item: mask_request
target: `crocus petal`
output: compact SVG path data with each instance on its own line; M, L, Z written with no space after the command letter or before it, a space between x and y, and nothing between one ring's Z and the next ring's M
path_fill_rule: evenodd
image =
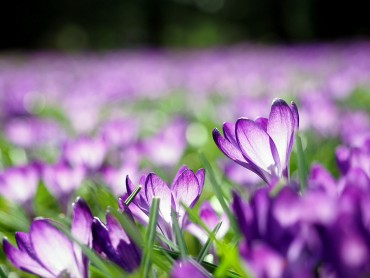
M203 189L205 180L205 169L200 169L196 172L196 176L198 180L198 182L201 188L201 190Z
M39 263L35 260L29 256L29 254L18 249L12 245L5 239L3 241L3 248L5 253L7 257L13 265L17 268L30 273L43 277L56 277L46 269Z
M308 180L308 184L311 190L322 190L331 196L336 196L338 191L337 184L335 180L329 172L328 170L327 170L322 166L318 164L312 166L309 178Z
M129 177L129 175L127 175L126 178L126 190L129 195L135 190L135 186L134 184Z
M223 132L226 140L227 140L236 147L238 147L237 141L236 139L235 128L235 124L227 122L226 121L223 125Z
M74 238L76 238L79 242L88 246L91 246L92 237L91 234L91 227L93 219L93 216L88 206L85 201L81 198L78 198L76 202L73 204L74 210L73 221L72 225L71 232Z
M117 247L117 253L119 257L121 264L120 264L126 271L130 273L132 272L140 266L141 260L141 252L139 248L134 244L132 243L128 243L124 241L120 241Z
M93 216L88 206L83 199L80 198L73 204L74 208L74 212L72 226L71 230L72 236L76 239L81 243L90 247L92 246L92 235L91 231ZM74 252L75 252L76 259L80 272L83 273L84 277L88 277L88 260L86 256L82 252L81 248L77 243L73 243Z
M180 176L184 171L188 170L188 167L185 165L183 165L183 167L182 165L176 174L173 180L171 187L175 186L174 185L177 181Z
M189 207L192 207L199 197L201 192L201 188L195 175L192 170L187 170L180 176L174 185L172 190L175 204L175 210L177 211L179 218L179 222L181 226L183 221L183 217L185 214L185 210L182 206L181 203Z
M279 158L276 147L273 141L270 137L259 125L252 121L248 119L238 119L236 126L236 132L238 143L243 155L249 162L262 170L268 174L268 175L277 176L279 175L280 169Z
M281 166L282 166L283 170L288 166L288 162L292 148L291 143L294 132L295 121L292 112L290 108L284 100L278 99L273 102L272 105L267 128L267 132L270 136L274 142L278 152Z
M234 161L245 167L249 169L250 167L243 156L240 150L240 149L235 146L229 141L222 136L218 130L219 129L214 129L212 135L213 133L213 138L216 144L221 151L228 157Z
M260 117L256 119L255 122L256 123L265 131L267 132L268 119L264 117Z
M294 127L296 131L299 129L299 116L298 109L295 103L292 101L290 105L290 109L291 109L294 120Z
M28 234L24 232L16 232L15 237L20 251L28 253L28 255L34 259L34 260L38 261L38 259L33 249L33 247L30 239L29 234Z
M154 197L159 197L160 199L160 212L165 221L169 223L171 222L171 208L172 196L171 191L167 184L159 177L156 174L152 173L148 175L145 186L147 200L151 201Z
M142 207L137 206L135 201L129 205L129 207L131 212L134 216L141 224L146 225L149 223L149 216L148 218L149 212L149 208L147 209L145 209ZM120 197L118 201L120 209L123 210L124 210L125 204L124 202L128 196L127 195L123 197Z
M336 150L336 159L338 167L341 173L341 174L345 175L348 171L350 168L350 162L351 152L349 148L344 146L339 146Z
M72 242L61 232L53 226L46 220L36 220L31 224L30 235L31 241L36 254L42 264L46 267L56 276L67 270L71 277L82 277L78 270L74 253Z
M301 209L299 202L298 196L290 187L286 186L281 190L277 196L274 201L273 214L276 220L284 227L292 226L294 224L299 220Z
M193 260L188 259L190 260L185 260L177 262L172 269L170 277L173 278L186 278L190 277L195 278L205 278L212 277L203 267Z
M181 202L190 207L191 207L194 202L196 201L199 196L201 192L201 188L199 184L198 180L194 173L190 170L186 170L188 171L183 172L178 179L174 185L172 191L176 202L178 203L175 205L180 205Z
M113 216L108 213L107 213L106 217L108 230L109 236L111 241L114 248L117 248L118 245L121 240L122 240L128 243L130 242L130 240L126 233L123 229L119 223Z

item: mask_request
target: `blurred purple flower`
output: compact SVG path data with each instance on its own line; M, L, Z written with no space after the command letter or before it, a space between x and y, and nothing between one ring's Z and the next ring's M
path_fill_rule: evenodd
M254 121L243 118L238 119L235 125L230 123L224 123L223 128L224 138L216 128L213 132L214 140L216 144L223 153L231 159L260 176L266 183L270 184L275 182L281 177L289 178L289 161L295 137L295 133L298 129L299 123L298 111L296 105L292 102L290 106L283 100L278 99L273 102L269 118L258 118Z
M252 192L262 185L263 183L260 177L253 172L249 171L250 172L246 172L244 167L231 161L229 161L223 165L224 172L227 178L231 180L233 182L243 186Z
M118 221L111 215L107 212L106 217L107 224L105 225L97 218L95 217L92 224L93 242L93 246L96 251L115 263L121 267L126 271L130 273L139 267L141 262L141 251L139 248L125 232ZM130 211L126 206L124 213L134 222Z
M354 168L358 168L363 170L366 175L370 178L370 140L361 147L353 147L351 148L343 146L339 146L336 151L336 157L337 163L342 174L346 175L349 170Z
M219 230L215 236L219 239L223 238L229 229L230 225L229 221L225 213L220 216L218 214L208 201L206 201L199 207L199 217L204 223L211 232L219 222L223 222L222 223ZM191 233L195 236L200 240L202 244L205 244L209 237L206 231L200 226L193 223L188 223L186 226L186 230Z
M17 248L10 244L7 239L3 239L3 246L5 254L14 266L24 271L43 277L80 277L86 278L89 276L88 271L88 260L77 243L72 242L66 235L53 226L51 220L47 219L39 219L32 222L29 233L19 232L16 233ZM82 199L78 199L74 205L74 213L71 231L73 237L83 244L91 247L92 242L91 227L93 218L89 208Z
M88 170L94 171L100 168L104 160L107 151L107 147L104 141L100 138L93 138L81 137L73 141L67 141L63 147L62 158L67 162L73 167L83 166Z
M62 161L54 165L49 165L45 164L42 168L42 177L45 184L48 189L63 205L67 205L70 198L76 189L77 190L81 186L83 181L85 177L85 170L82 166L78 166L72 167Z
M203 268L200 264L195 261L191 259L188 259L186 260L177 261L173 267L171 271L170 277L173 278L190 278L188 277L197 278L209 278L213 276Z
M40 177L39 168L38 164L34 163L29 165L10 168L5 169L0 175L0 195L4 196L7 199L20 204L24 205L29 209L31 205L30 203L34 197L36 193L38 186Z
M171 187L155 174L151 173L146 177L142 177L140 181L143 188L130 205L130 209L135 217L142 223L148 223L148 218L153 197L159 197L160 201L158 227L162 234L169 239L174 239L172 224L171 211L174 210L177 215L180 227L184 227L186 224L186 212L181 203L191 208L195 205L199 198L204 185L205 175L204 169L200 169L195 173L185 166L181 166L172 183ZM127 188L127 193L130 194L135 190L135 186L127 176L126 184ZM121 198L119 203L123 204L123 198Z
M120 168L116 168L110 167L109 166L105 167L101 170L102 176L102 177L104 181L112 191L115 196L119 196L123 195L127 193L125 185L125 180L128 175L132 177L138 177L139 175L139 171L138 167L135 163L131 163L131 161L127 161L129 162L123 164Z
M40 147L45 148L45 145L49 145L55 146L59 144L66 136L61 127L55 122L49 120L34 118L29 117L24 119L16 118L10 120L6 122L5 129L5 135L8 140L14 144L20 147L27 148L31 148Z
M101 132L104 139L109 147L121 148L126 146L132 143L137 139L139 126L134 120L114 120L106 123L104 125Z
M168 167L178 163L185 150L186 146L186 136L185 136L187 124L185 120L181 119L174 120L161 130L161 132L148 139L143 142L143 151L150 161L159 166L164 166Z

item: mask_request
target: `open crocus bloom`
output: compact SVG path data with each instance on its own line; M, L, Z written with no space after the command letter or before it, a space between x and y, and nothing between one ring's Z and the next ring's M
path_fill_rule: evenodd
M14 266L24 271L43 277L59 277L88 278L88 260L83 254L79 245L73 242L63 233L53 226L51 220L47 219L39 219L33 221L29 233L19 232L16 233L17 248L10 244L7 239L3 239L3 246L5 254ZM78 199L74 206L74 214L71 232L74 238L81 243L91 247L92 241L91 228L93 217L88 206L82 199Z
M205 177L205 169L200 169L195 173L184 165L178 172L175 177L171 187L158 176L151 172L145 179L144 187L130 205L130 209L136 219L145 224L148 223L151 205L153 197L160 197L158 228L167 238L172 240L174 238L172 226L171 210L175 211L177 216L180 227L184 227L186 223L186 212L181 203L191 208L196 204L203 189ZM130 194L134 191L135 187L128 177L127 179L127 193ZM144 182L144 177L140 180ZM122 203L122 197L120 201Z
M270 184L282 177L289 178L289 164L290 156L294 142L294 136L299 126L299 117L297 108L293 101L289 106L283 99L276 99L272 104L269 119L261 117L253 121L246 118L241 118L237 120L236 124L228 123L224 123L223 128L224 138L217 129L214 129L213 134L214 141L221 151L228 157L244 167L254 172L262 178L266 183Z

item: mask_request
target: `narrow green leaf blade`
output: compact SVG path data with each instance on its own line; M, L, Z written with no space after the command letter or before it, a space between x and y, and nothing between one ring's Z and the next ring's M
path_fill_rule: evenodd
M171 213L173 229L175 233L176 239L177 244L182 258L186 258L188 255L188 251L183 234L179 226L177 215L177 214L173 209Z
M200 156L202 163L206 169L208 175L206 176L210 178L215 194L223 209L226 213L230 221L232 227L235 233L238 233L238 229L235 221L234 216L226 202L224 198L222 190L220 186L215 177L215 175L211 165L203 153L201 153Z
M212 245L213 240L214 240L216 235L222 224L222 222L221 222L216 225L216 226L213 230L211 234L208 238L206 242L199 253L197 260L198 262L202 262L207 254L209 250Z
M298 135L296 135L297 156L298 167L298 171L300 182L300 187L301 191L304 191L307 187L307 180L308 174L307 165L303 148L301 137Z
M158 197L154 197L152 201L152 203L151 207L148 228L147 226L146 239L144 249L144 255L142 264L143 266L142 271L143 269L143 277L149 277L149 273L151 268L152 261L153 247L155 239L157 223L158 222L159 208L160 200Z

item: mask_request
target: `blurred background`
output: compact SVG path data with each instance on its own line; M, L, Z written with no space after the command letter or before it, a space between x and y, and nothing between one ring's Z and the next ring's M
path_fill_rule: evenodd
M52 1L37 0L21 2L9 0L0 17L0 27L1 33L0 50L22 50L49 49L78 51L88 49L97 50L140 47L207 47L217 45L227 45L243 41L249 41L261 43L295 43L340 40L363 40L370 36L370 21L367 14L366 1L354 0L349 3L345 1L293 0L131 0L56 0Z

